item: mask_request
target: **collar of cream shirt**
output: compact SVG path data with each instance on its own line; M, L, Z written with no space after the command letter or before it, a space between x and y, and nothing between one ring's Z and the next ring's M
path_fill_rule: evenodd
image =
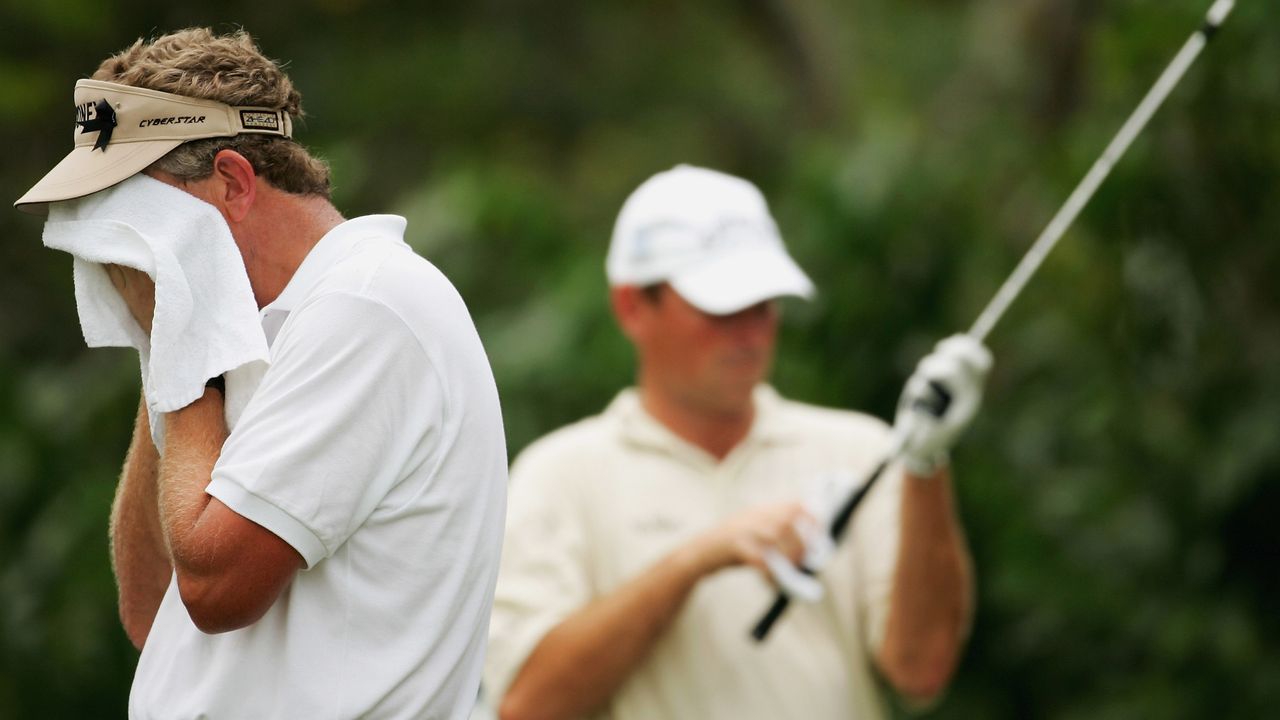
M615 420L623 441L679 455L693 455L715 464L711 455L680 437L645 411L635 388L627 388L619 393L604 412L605 416ZM796 440L796 433L785 421L785 400L768 384L760 384L753 392L755 415L752 426L747 435L734 449L731 455L738 455L743 450L756 445L786 443Z

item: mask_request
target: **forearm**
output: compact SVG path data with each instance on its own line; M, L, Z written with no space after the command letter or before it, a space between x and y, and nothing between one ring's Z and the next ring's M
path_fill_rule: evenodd
M550 631L534 649L503 698L499 714L502 720L573 718L587 714L605 704L643 660L679 612L695 585L709 570L699 552L691 546L677 550L616 591L589 604Z
M211 545L201 535L201 521L212 499L205 491L227 435L220 392L207 389L204 396L187 406L166 415L165 453L160 466L159 498L160 518L180 581L193 574L199 575L209 570Z
M956 511L949 469L943 468L932 478L924 479L906 476L902 493L900 541L892 596L885 637L879 656L880 669L900 693L909 698L925 700L935 697L944 689L954 671L968 629L973 607L972 564Z
M221 391L207 389L203 397L183 408L166 415L165 451L158 476L160 521L171 552L180 596L194 624L205 633L223 632L249 626L267 612L304 562L297 551L270 531L245 518L205 492L227 436Z
M808 515L800 503L789 502L747 508L696 536L619 589L592 602L548 632L531 653L502 700L499 715L504 720L580 717L604 705L643 661L674 620L699 581L725 568L750 565L766 573L763 553L772 549L797 562L804 545L795 530L797 520Z
M119 614L126 633L136 648L141 649L147 637L172 575L172 566L166 547L159 517L157 485L158 473L158 453L151 439L147 412L144 399L139 406L133 434L111 510L109 534L112 564L118 587Z

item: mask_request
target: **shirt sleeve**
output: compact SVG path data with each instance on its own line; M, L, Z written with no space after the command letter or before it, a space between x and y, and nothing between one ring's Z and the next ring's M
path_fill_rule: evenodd
M568 470L534 446L528 450L512 466L507 525L491 623L485 670L485 689L497 705L534 648L548 632L590 601L593 595L587 567L588 559L580 500L567 481Z
M207 492L241 515L270 530L298 550L310 568L336 550L367 519L392 487L400 480L422 446L424 435L439 431L446 403L438 377L415 335L392 310L375 301L345 293L331 293L310 301L294 311L273 348L272 362L216 463Z

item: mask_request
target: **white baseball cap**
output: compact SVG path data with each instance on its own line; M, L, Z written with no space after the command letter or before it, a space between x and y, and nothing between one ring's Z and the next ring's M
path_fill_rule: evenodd
M789 295L809 299L814 293L813 283L787 252L762 193L749 181L715 171L684 164L651 177L630 195L617 218L605 267L610 286L629 285L646 286L666 281L684 299L702 311L717 315L731 314L766 300Z

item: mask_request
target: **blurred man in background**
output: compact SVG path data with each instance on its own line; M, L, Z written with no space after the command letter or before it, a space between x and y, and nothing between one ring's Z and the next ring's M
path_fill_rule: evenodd
M173 191L157 183L138 185L139 171L209 204L230 230L227 252L241 256L258 309L270 351L270 364L233 430L228 434L221 376L212 378L194 402L163 415L163 453L157 452L144 397L111 514L112 553L124 629L141 652L130 698L130 718L465 718L475 702L500 544L506 480L506 452L496 389L485 354L466 308L447 278L404 244L405 219L386 215L345 220L330 202L328 169L289 137L302 100L286 75L242 32L223 37L195 28L136 44L107 61L77 88L77 149L17 203L30 209L97 193ZM109 275L147 338L162 311L155 279L134 268L115 266ZM216 325L227 318L200 316L201 298L193 295L192 322ZM172 203L143 207L142 218L174 212Z
M956 513L946 451L976 410L990 358L984 347L962 336L947 339L919 367L904 393L897 424L910 425L900 463L869 495L822 575L825 593L819 602L795 606L763 645L752 644L747 633L774 596L766 560L771 552L798 563L807 548L803 530L815 521L805 503L823 494L823 477L864 477L888 450L892 432L875 417L789 402L764 383L771 364L782 296L810 297L813 285L787 253L761 193L744 179L682 165L649 179L629 197L617 220L607 262L613 312L638 356L637 387L623 391L602 414L566 427L532 444L513 463L507 534L491 630L485 685L504 720L593 716L625 720L665 718L880 718L886 713L879 678L912 702L934 699L949 682L969 628L973 599L971 563ZM941 392L951 396L950 411L920 418L920 401Z

